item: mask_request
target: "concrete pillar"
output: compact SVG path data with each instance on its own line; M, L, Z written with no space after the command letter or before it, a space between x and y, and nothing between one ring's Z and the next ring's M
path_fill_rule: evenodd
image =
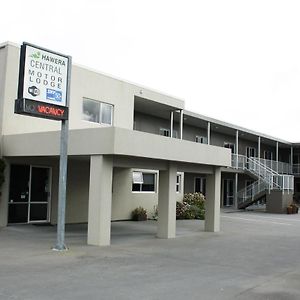
M210 145L211 141L211 127L210 129L211 125L210 127L211 123L209 121L207 124L207 144Z
M8 161L6 160L4 160L6 165L4 173L5 180L3 184L1 189L0 202L0 227L4 227L7 226L8 220L8 206L9 194L10 174L10 165Z
M157 237L166 239L170 238L174 238L176 235L176 181L177 169L174 165L170 164L168 170L159 172L159 183L158 206L158 228Z
M206 181L206 199L205 206L206 210L205 215L205 231L214 232L220 232L220 201L221 193L220 195L221 185L221 167L216 167L213 174L208 175Z
M171 111L170 116L170 137L173 137L173 132L174 118L174 113L175 112Z
M180 138L182 141L183 137L183 123L184 117L183 110L180 110Z
M113 165L111 157L100 155L96 155L90 157L90 172L89 195L88 218L88 244L92 245L103 246L110 245L111 227L111 217L112 195L112 175Z
M261 156L261 138L259 135L258 140L258 153L257 156L259 160Z
M279 144L277 140L276 143L276 170L278 173L278 168L279 154Z
M235 187L234 191L235 193L234 197L235 203L234 202L235 209L238 209L238 173L235 173Z

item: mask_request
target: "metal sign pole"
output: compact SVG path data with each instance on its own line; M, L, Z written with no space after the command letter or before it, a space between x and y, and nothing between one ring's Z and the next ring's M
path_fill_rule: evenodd
M68 138L69 124L68 120L62 120L61 127L60 150L60 154L59 177L59 182L58 205L58 209L57 232L57 242L53 250L63 251L68 249L65 244L65 221L66 199L67 173L68 151ZM72 62L71 61L71 57L69 57L68 64L68 72L67 91L66 96L67 106L70 102L70 78Z

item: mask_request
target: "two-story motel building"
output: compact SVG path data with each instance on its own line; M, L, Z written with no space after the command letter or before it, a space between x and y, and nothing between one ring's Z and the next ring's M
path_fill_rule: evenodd
M206 195L206 211L205 230L218 231L220 227L220 207L244 208L258 201L266 201L267 210L274 212L283 212L287 204L299 197L300 189L300 145L289 142L187 111L182 100L133 84L107 76L82 66L73 65L71 87L68 177L66 223L88 223L88 243L96 245L110 245L110 226L112 220L130 220L131 211L138 206L146 208L150 217L157 205L159 213L157 236L163 238L176 237L176 222L175 209L177 200L181 201L185 192L200 192ZM57 209L60 122L14 114L14 103L17 93L20 46L8 42L0 45L0 109L1 155L6 161L5 181L0 200L0 227L8 224L44 222L56 223Z

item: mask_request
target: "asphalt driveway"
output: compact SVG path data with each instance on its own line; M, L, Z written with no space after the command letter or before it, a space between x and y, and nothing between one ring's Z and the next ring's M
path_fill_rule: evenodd
M108 247L86 246L86 225L77 225L67 226L67 245L71 248L68 252L60 253L50 250L55 242L55 227L27 225L6 227L0 230L0 299L18 299L22 300L61 299L173 299L300 299L300 215L276 215L253 212L223 212L221 222L223 230L219 233L207 233L203 231L204 221L177 221L177 239L165 240L155 238L156 221L138 222L112 222L112 245Z

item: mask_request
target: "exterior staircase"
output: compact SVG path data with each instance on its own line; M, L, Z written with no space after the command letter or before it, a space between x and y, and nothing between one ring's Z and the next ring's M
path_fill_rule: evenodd
M280 190L284 193L285 192L293 192L294 186L294 176L286 174L280 174L278 171L278 164L270 164L269 161L253 157L247 157L243 155L232 154L232 167L239 170L242 170L258 180L249 185L245 188L239 191L237 197L238 205L237 205L239 209L243 209L253 204L264 197L273 190Z

